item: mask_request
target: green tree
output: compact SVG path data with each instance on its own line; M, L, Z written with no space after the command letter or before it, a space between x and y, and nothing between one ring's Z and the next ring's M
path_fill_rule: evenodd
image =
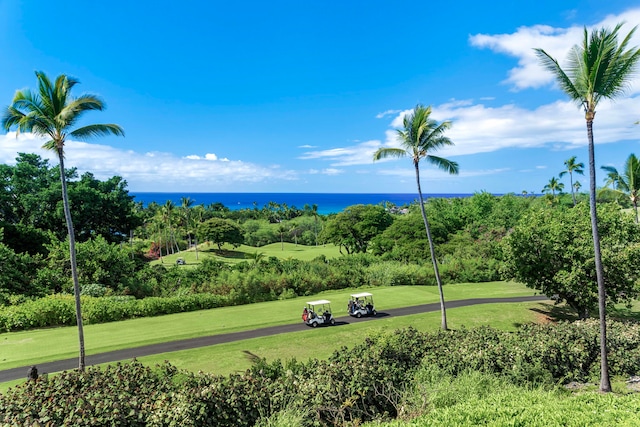
M634 209L635 215L635 222L638 223L638 197L640 189L640 162L633 152L628 157L621 175L614 166L602 166L601 169L607 172L607 177L605 181L606 188L602 189L601 192L609 191L628 196Z
M29 225L37 228L50 230L61 237L66 235L66 229L64 222L60 223L57 214L60 197L60 175L59 168L50 166L49 161L35 154L18 153L15 166L0 165L0 177L3 189L0 191L5 194L1 210L4 221L13 224ZM64 172L68 180L75 177L75 170L68 170Z
M393 220L391 216L382 206L376 205L364 205L360 204L347 207L341 212L330 217L327 221L326 225L320 234L320 239L334 244L340 248L340 252L344 248L348 254L359 253L363 253L367 251L370 241L392 224Z
M78 279L80 283L81 289L91 284L98 284L110 289L115 293L121 293L128 294L130 287L134 286L134 276L141 265L137 265L136 260L131 258L129 249L113 242L109 242L103 237L99 235L92 239L77 244ZM48 279L57 278L58 287L57 292L69 290L72 286L69 279L68 253L68 244L64 242L56 242L49 245L49 256L47 257Z
M240 226L229 220L217 218L212 218L199 225L198 232L202 240L209 241L217 245L219 250L221 249L223 244L227 243L232 245L235 248L243 244L244 241L243 232Z
M117 175L102 182L95 178L92 173L86 172L78 180L69 183L68 193L71 207L76 240L85 241L98 234L111 242L120 242L128 236L130 231L135 229L142 225L141 215L136 210L133 196L129 195L127 188L127 182Z
M582 45L575 45L569 53L567 72L561 68L557 60L541 49L534 49L542 65L553 74L561 89L584 110L587 128L590 184L589 191L590 209L599 301L601 354L601 374L600 391L611 392L611 386L608 369L606 333L606 295L604 286L605 282L601 255L596 204L596 180L593 126L597 105L602 98L614 99L623 94L628 85L640 58L640 51L637 47L627 48L636 28L635 26L622 41L618 44L618 32L623 24L619 24L612 30L604 28L592 31L590 36L585 26Z
M72 97L71 90L79 81L65 75L58 76L53 84L43 72L36 72L39 92L35 93L28 89L17 91L2 118L2 127L8 131L15 127L18 132L30 132L47 139L42 148L55 151L58 157L64 210L68 231L72 281L73 279L80 352L79 357L79 370L84 372L85 362L85 352L77 268L74 231L68 198L64 162L64 148L67 138L84 140L99 136L112 135L124 135L122 128L114 124L92 124L72 129L85 113L92 110L103 111L104 103L96 95L84 94L76 98Z
M34 296L41 296L47 293L48 288L44 288L34 285L34 279L37 271L42 268L42 261L41 256L37 254L33 256L27 253L17 253L2 242L3 238L3 231L0 227L0 306L6 303L5 297L11 295Z
M543 195L544 194L548 194L550 192L552 193L552 197L555 199L556 192L561 193L564 188L564 184L559 181L556 177L552 177L542 190Z
M575 188L573 180L573 173L580 174L578 175L583 175L584 171L584 165L582 162L578 163L576 161L576 156L572 156L564 162L566 168L564 171L560 172L559 177L561 178L568 173L570 177L570 185L573 203L574 207L576 205Z
M441 314L442 320L441 326L443 330L448 330L442 283L438 268L433 240L431 236L428 220L424 208L424 200L421 188L419 169L419 165L421 158L450 174L457 174L459 169L457 163L431 154L441 148L454 144L444 133L451 127L451 122L447 121L439 123L429 117L433 109L418 104L411 114L405 116L403 122L403 128L396 131L401 142L402 148L380 148L374 154L374 161L390 157L411 157L414 166L419 199L420 207L427 236L436 279L440 297Z
M555 295L558 302L565 301L584 320L592 310L598 308L598 293L590 229L588 207L586 203L580 203L574 208L559 208L543 207L529 211L507 237L503 240L506 270L510 277L550 297ZM597 207L601 236L603 264L608 274L605 278L605 289L610 303L629 301L638 295L639 290L636 284L640 276L640 228L614 204L602 204Z

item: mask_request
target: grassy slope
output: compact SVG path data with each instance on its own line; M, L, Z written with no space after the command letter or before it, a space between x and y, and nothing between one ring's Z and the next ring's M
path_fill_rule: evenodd
M153 261L152 264L163 264L167 266L175 265L177 258L183 258L186 262L186 266L199 264L201 260L207 257L231 263L235 263L243 261L252 261L244 254L263 254L263 258L266 259L272 256L282 259L293 258L306 261L311 260L321 255L331 258L340 256L339 248L332 244L313 246L296 245L292 243L275 243L260 247L255 247L243 245L237 248L233 248L227 244L222 247L222 251L219 252L216 245L199 244L198 249L198 258L197 260L195 250L191 249L170 255L164 256L162 260Z
M309 297L300 297L295 299L213 309L148 318L142 318L110 323L85 326L86 354L94 354L119 349L200 336L212 335L298 322L302 307ZM75 327L62 327L0 334L0 369L4 369L49 361L75 357L77 352L77 331ZM438 298L436 287L417 287L373 288L376 305L379 310L436 302ZM480 284L448 285L445 291L446 299L453 300L481 297L532 295L532 291L519 284L498 282ZM322 297L333 301L333 310L336 317L347 316L346 307L350 289L323 293Z

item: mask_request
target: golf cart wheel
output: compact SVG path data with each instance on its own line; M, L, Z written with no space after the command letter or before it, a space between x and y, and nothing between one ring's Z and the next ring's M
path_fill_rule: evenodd
M377 315L377 311L375 310L373 310L372 313L373 316L376 316Z
M318 326L318 322L314 322L310 325L314 328L316 328Z
M335 323L336 323L334 318L331 318L330 323L331 325L335 325Z
M357 312L356 315L357 318L361 318L361 316L362 316L360 312Z

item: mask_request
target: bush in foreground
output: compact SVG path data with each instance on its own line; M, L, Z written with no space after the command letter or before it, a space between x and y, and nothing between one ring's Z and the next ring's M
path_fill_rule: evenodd
M135 362L112 366L102 370L91 366L85 373L69 372L25 383L0 396L0 421L12 425L59 425L170 426L248 426L304 418L304 425L356 425L373 420L410 419L427 414L440 422L468 425L494 419L498 425L510 415L521 416L522 425L528 425L554 394L558 383L589 380L597 377L597 321L526 327L512 333L485 328L458 331L423 333L411 328L390 333L380 333L367 338L363 343L337 351L327 360L258 362L243 374L220 376L180 371L168 364L152 369ZM612 374L628 377L640 373L640 325L610 322L610 337L616 348L610 355ZM629 403L634 417L640 404L633 398L599 397L593 408ZM552 411L543 419L553 425L562 425L561 420L572 420ZM589 398L577 398L555 408L572 411ZM524 414L519 407L530 402L536 409ZM583 413L577 422L565 425L585 425ZM612 418L593 416L594 420L608 421ZM494 404L501 405L498 412Z

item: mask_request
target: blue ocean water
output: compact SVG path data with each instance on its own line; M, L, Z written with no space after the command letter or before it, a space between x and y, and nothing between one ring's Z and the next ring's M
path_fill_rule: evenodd
M182 197L189 197L193 200L195 205L202 204L206 206L212 203L221 203L232 210L251 209L255 206L259 209L271 202L277 203L281 205L286 203L290 207L302 209L306 203L311 206L315 204L318 208L318 213L324 215L343 211L346 207L357 204L379 204L385 202L398 206L404 206L412 203L418 199L417 193L167 193L145 192L130 192L136 202L142 202L143 206L147 206L150 202L155 202L161 205L170 199L175 205L180 206ZM423 197L455 198L472 196L472 194L428 194Z

